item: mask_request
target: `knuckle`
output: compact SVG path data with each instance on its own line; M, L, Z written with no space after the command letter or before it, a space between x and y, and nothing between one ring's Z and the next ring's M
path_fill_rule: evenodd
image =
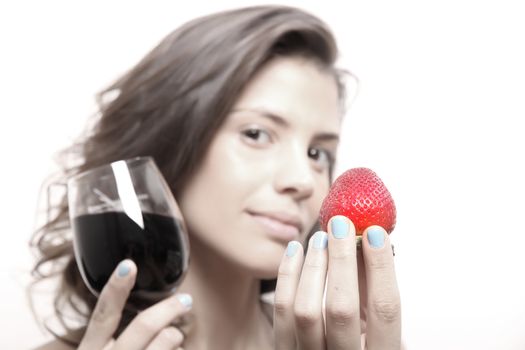
M158 332L159 328L158 324L155 322L154 318L150 317L146 317L148 316L144 314L138 314L140 315L135 318L134 322L139 331L140 332L144 332L148 334L153 334Z
M274 302L274 312L279 316L283 316L288 313L288 312L293 306L291 301L285 298L281 298L276 295Z
M102 299L100 299L97 303L91 317L91 321L97 323L102 323L107 319L108 311L108 305L106 301Z
M343 245L345 246L338 247L330 252L330 260L347 260L351 258L355 258L356 254L356 250L350 246L348 245Z
M294 274L293 272L294 270L291 264L282 263L279 265L278 272L278 276L290 276Z
M121 298L127 298L128 290L127 286L116 283L111 279L104 287L93 311L90 320L92 323L106 325L114 324L119 322L121 316L115 305L117 300Z
M383 254L378 254L380 255L375 256L371 259L368 260L368 263L369 267L375 270L386 270L391 268L392 264L392 257L390 256L386 256Z
M320 259L310 258L312 259L306 259L303 266L303 271L305 270L316 271L320 270L323 268L325 268L325 263Z
M280 268L277 277L277 281L282 284L283 283L287 284L291 281L292 275L289 271L282 271Z
M348 302L341 302L337 303L327 303L326 308L326 313L327 321L330 321L334 324L340 326L347 326L353 323L360 321L360 311L358 305Z
M120 316L111 311L111 308L108 302L104 299L100 299L97 303L91 317L91 321L96 324L110 324L118 322Z
M395 298L390 299L377 299L372 301L372 310L377 316L380 320L386 323L391 323L397 321L401 316L401 307L399 299Z
M181 331L174 327L165 327L159 334L159 336L163 338L166 342L174 346L179 345L183 342L184 338L184 337Z
M319 320L320 322L321 314L317 312L311 308L307 307L302 307L294 306L294 316L296 327L300 329L308 329L318 324Z

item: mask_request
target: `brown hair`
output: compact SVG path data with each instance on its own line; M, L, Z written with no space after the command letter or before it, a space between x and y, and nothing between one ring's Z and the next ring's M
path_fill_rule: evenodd
M322 69L332 74L339 86L341 101L345 101L341 72L333 68L338 54L335 40L326 25L317 18L299 9L279 6L260 6L218 13L193 20L171 33L164 39L130 71L98 95L99 114L96 122L86 135L61 153L63 158L59 183L64 184L68 177L84 170L114 161L139 156L152 156L176 196L197 168L216 131L223 122L246 84L266 62L279 55L295 55L311 59ZM54 300L55 313L66 330L70 331L62 311L67 307L72 308L87 321L97 301L84 285L74 260L68 212L67 193L58 196L58 203L49 205L47 210L50 214L48 221L34 233L31 244L40 254L33 271L36 281L55 275L60 276L61 284ZM263 290L272 289L272 282L261 285Z

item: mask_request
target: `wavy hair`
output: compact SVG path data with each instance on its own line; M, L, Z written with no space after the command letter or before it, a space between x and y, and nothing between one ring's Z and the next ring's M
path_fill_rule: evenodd
M224 121L242 90L263 65L276 56L299 56L313 61L323 70L333 75L339 87L342 107L345 99L343 76L347 73L335 68L338 52L334 37L326 24L316 17L300 9L280 6L259 6L221 12L192 20L169 34L133 68L97 95L98 111L94 122L74 144L59 153L60 172L55 182L46 186L47 196L56 199L47 205L48 220L33 235L30 245L39 255L33 270L35 283L53 276L59 277L60 284L54 299L54 313L68 334L71 330L63 311L67 308L74 310L86 323L97 301L84 284L74 259L66 193L53 194L54 184L65 185L67 178L82 171L118 160L141 156L152 156L176 196L198 167L215 133ZM261 292L274 289L275 281L262 281Z

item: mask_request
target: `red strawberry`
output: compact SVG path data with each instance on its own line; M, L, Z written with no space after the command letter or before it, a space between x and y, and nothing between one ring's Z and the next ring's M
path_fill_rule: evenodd
M362 235L364 230L371 225L378 225L382 227L389 233L394 229L396 221L396 208L390 193L376 173L367 168L355 168L346 171L336 179L322 204L320 211L320 221L322 229L326 230L329 219L336 215L342 215L347 217L354 223L357 235Z

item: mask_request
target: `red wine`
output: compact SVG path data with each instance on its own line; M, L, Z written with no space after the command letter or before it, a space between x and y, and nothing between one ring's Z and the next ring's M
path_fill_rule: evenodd
M184 272L185 254L181 231L183 227L175 218L156 214L143 213L144 230L123 212L105 212L94 214L84 215L74 218L73 223L75 238L77 261L88 283L95 291L100 292L121 260L128 258L134 261L138 268L137 280L131 294L161 294L169 291L175 286Z

